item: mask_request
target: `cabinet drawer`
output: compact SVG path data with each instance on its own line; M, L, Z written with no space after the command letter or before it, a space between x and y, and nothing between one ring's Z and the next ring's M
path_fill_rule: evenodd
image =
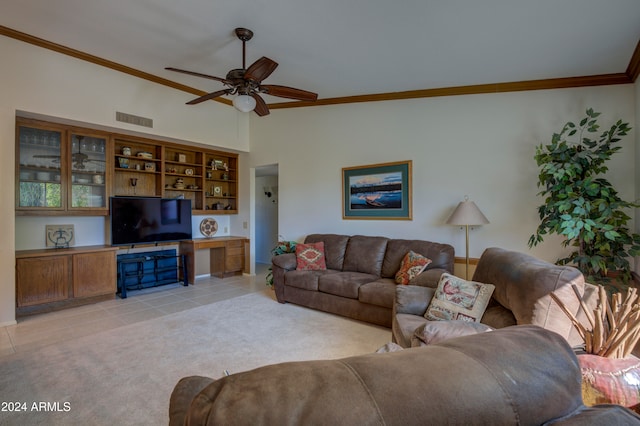
M232 241L227 241L226 244L227 249L234 248L243 248L244 246L244 241L240 240L234 240Z
M226 255L229 256L240 256L244 255L244 248L242 247L228 247L226 251Z
M226 272L233 272L242 271L244 268L244 255L237 255L231 256L227 255L225 261L225 268Z

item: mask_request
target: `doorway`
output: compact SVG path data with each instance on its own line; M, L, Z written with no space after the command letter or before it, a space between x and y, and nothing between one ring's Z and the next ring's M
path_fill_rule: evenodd
M255 167L255 255L256 265L261 264L271 264L271 251L276 245L278 241L278 164Z

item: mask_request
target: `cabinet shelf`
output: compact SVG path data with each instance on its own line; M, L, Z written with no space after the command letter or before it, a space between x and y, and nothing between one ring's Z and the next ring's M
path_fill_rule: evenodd
M139 156L131 155L115 154L116 159L117 158L125 158L131 160L136 160L146 162L161 162L161 159L155 158L147 158Z
M185 188L181 189L177 188L165 188L165 191L180 192L201 192L204 190L200 189L193 189Z
M175 161L169 160L165 160L165 163L168 164L180 166L197 167L201 167L204 166L200 163L192 163Z

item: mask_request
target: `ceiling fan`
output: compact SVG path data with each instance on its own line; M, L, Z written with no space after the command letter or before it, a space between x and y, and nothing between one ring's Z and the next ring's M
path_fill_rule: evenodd
M187 102L188 105L197 104L201 102L225 95L237 95L234 99L233 104L240 111L247 112L254 110L258 116L264 116L269 114L269 109L261 94L306 101L316 101L318 94L311 92L286 86L262 84L263 80L267 78L277 67L278 63L266 57L262 57L246 68L246 56L245 43L253 38L253 32L245 28L235 28L235 34L243 42L243 53L242 68L229 71L225 78L217 77L200 73L169 67L164 69L223 82L228 88L212 92Z
M82 143L84 136L79 135L75 135L77 142L78 152L73 152L72 155L73 168L79 170L84 170L86 167L85 162L100 162L104 163L105 160L96 159L92 159L86 154L81 152L82 148ZM33 158L42 158L51 159L55 163L60 163L60 155L34 155Z

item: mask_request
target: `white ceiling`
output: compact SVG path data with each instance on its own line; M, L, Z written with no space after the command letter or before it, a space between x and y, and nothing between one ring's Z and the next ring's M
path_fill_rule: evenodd
M205 91L214 91L224 88L220 82L165 71L163 67L170 66L222 77L231 69L242 67L242 43L234 36L234 27L245 27L254 31L254 37L247 45L247 65L264 55L281 64L264 82L294 87L319 93L319 99L467 85L595 75L625 72L640 37L640 0L254 0L0 0L0 25L35 36ZM195 95L185 93L185 103ZM273 97L268 102L281 100Z

